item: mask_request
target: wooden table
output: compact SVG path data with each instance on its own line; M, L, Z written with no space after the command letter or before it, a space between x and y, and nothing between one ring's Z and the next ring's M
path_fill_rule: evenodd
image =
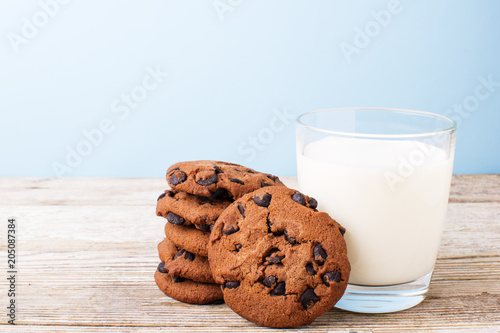
M17 222L16 326L0 325L0 331L17 332L87 332L102 331L113 332L192 331L235 332L258 331L276 331L256 326L238 316L225 305L194 306L175 301L164 295L155 285L153 274L159 261L155 245L162 240L165 220L155 216L156 197L167 187L164 179L49 179L5 178L0 180L1 254L0 267L7 272L7 218L15 217ZM397 313L373 315L352 313L333 309L302 330L311 331L348 332L423 330L455 332L459 329L490 332L500 332L500 175L463 175L454 176L446 225L430 291L425 301L412 309ZM0 280L0 323L7 324L8 284L6 272Z

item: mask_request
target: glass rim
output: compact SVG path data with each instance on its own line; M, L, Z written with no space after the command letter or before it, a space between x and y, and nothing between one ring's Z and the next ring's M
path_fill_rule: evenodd
M450 134L456 130L457 126L455 121L448 117L430 112L396 108L374 107L343 107L339 108L332 108L310 111L297 116L295 120L296 124L308 129L340 136L363 138L414 138L431 136L450 132ZM344 131L340 131L330 130L305 124L302 120L305 117L314 114L333 111L344 111L347 110L376 110L397 111L403 113L431 117L441 119L449 122L450 126L444 129L411 134L381 134L359 133Z

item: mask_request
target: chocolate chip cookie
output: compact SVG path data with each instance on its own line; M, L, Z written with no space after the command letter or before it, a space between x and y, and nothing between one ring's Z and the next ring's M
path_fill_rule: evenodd
M265 186L283 186L283 183L275 176L259 172L237 164L217 161L202 160L198 161L179 162L173 165L167 171L167 180L171 188L196 195L215 198L226 198L237 199L245 194Z
M244 318L257 324L272 327L291 327L308 324L333 307L343 294L346 288L350 272L346 246L342 234L345 230L327 214L316 210L317 201L293 189L275 186L262 188L244 196L232 204L221 214L212 231L209 244L209 260L214 280L222 286L225 301L228 306Z
M166 237L158 246L158 251L160 259L163 263L163 267L171 277L183 277L197 282L210 283L214 283L210 269L207 258L190 252L177 247Z
M182 302L193 304L198 304L221 303L223 296L220 286L216 284L200 283L188 279L177 277L172 278L162 266L161 262L154 275L155 281L161 291L168 296Z
M180 248L184 249L194 254L206 257L208 256L208 252L207 247L210 236L210 232L205 231L197 229L192 226L185 226L177 225L170 223L165 223L165 234L170 241Z
M167 190L159 196L157 201L156 214L164 217L171 223L178 225L195 225L198 229L210 231L210 226L213 225L218 217L222 212L231 202L227 200L215 200L202 196L198 196L175 190Z

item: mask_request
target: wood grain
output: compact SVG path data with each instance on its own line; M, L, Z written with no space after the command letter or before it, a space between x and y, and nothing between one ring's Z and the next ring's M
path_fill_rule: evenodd
M154 284L153 274L158 261L156 245L163 237L164 219L155 216L156 197L164 190L166 182L162 179L41 179L14 178L0 180L0 217L5 221L10 215L18 218L18 237L17 326L0 325L0 332L144 332L167 331L183 332L192 331L215 332L276 332L247 322L224 305L197 306L180 303L165 296ZM359 314L333 309L302 330L312 332L372 332L427 331L452 332L459 331L500 332L500 175L454 175L447 219L430 291L425 301L414 308L397 313L375 315ZM0 281L0 309L7 301L7 282L3 277ZM0 229L2 257L5 258L6 245L5 238L6 227ZM6 315L0 310L1 323L6 324ZM284 179L291 187L295 179Z
M117 203L126 201L128 205L149 205L167 186L164 180L156 178L130 178L124 179L102 178L61 178L57 179L47 178L5 178L0 180L0 200L2 206L15 205L19 206L28 205L91 205L96 206L109 205L111 200ZM453 175L450 197L450 202L500 202L500 174L488 174L484 175ZM292 177L281 177L290 187L297 187L296 179Z

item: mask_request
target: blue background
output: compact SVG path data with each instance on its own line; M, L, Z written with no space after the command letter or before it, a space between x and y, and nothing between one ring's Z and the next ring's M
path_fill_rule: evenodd
M34 176L38 177L77 176L162 177L169 165L182 160L213 159L230 161L282 176L296 175L293 116L307 111L333 107L360 106L396 107L428 111L451 116L459 122L454 173L500 173L500 1L374 1L364 4L335 1L194 0L170 1L70 1L66 2L1 0L0 5L0 176ZM132 108L121 99L135 91L140 100ZM160 71L156 82L149 72ZM97 134L100 124L108 133ZM147 83L151 90L144 90L143 79Z

